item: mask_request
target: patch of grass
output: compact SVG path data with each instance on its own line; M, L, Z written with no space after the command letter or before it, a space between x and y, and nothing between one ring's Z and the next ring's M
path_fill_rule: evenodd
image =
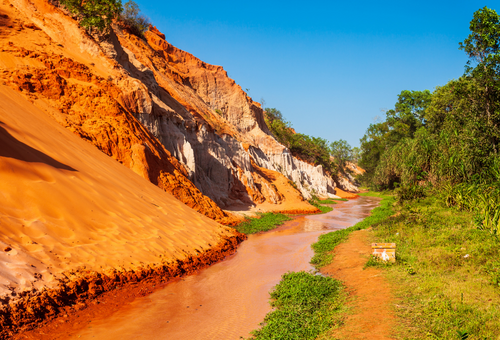
M329 206L322 205L318 205L316 206L321 212L321 214L327 213L333 210L333 208Z
M266 213L259 213L257 218L247 217L247 220L241 223L234 228L242 233L247 234L251 234L256 233L262 231L266 231L271 230L281 225L286 221L293 219L285 214L277 213L273 213L270 212Z
M359 193L358 194L359 196L372 197L378 197L391 196L392 194L391 192L387 191L376 192L374 191L367 191L369 192Z
M339 200L340 201L348 201L348 199L342 198L327 198L329 199L319 200L320 205L321 204L337 204Z
M441 199L431 196L407 202L399 207L397 213L374 226L373 236L375 242L386 242L397 243L396 264L382 268L394 285L398 297L397 310L400 321L398 339L499 339L500 301L500 243L488 230L481 230L475 222L472 213L454 210L446 206Z
M363 268L364 269L371 267L379 268L388 266L392 265L392 263L388 261L384 261L380 258L373 255L370 255L370 256L368 260L365 264Z
M323 214L332 211L333 209L332 207L323 205L324 204L333 204L328 200L321 200L316 196L314 194L308 202L312 205L318 208L321 212L320 214Z
M271 293L273 311L267 314L261 328L253 332L250 339L261 340L302 340L315 339L323 333L342 322L341 313L345 299L345 294L340 282L332 278L301 271L302 272L290 272L283 275L280 282Z
M331 253L336 246L345 240L346 240L349 234L354 231L367 228L380 222L387 218L393 214L392 206L395 200L392 196L382 196L383 198L379 207L373 209L371 215L353 226L345 229L336 231L321 235L316 243L312 245L315 254L310 262L317 268L321 268L331 263L333 256Z

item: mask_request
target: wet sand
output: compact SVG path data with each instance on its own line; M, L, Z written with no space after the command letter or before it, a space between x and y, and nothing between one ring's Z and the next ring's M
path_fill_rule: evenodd
M238 248L238 252L226 260L193 275L167 285L162 289L147 296L138 298L106 318L93 320L88 327L72 335L69 339L219 339L237 339L248 336L251 330L256 329L270 310L269 301L269 290L278 283L282 274L288 271L311 270L309 262L313 254L310 245L323 233L353 225L365 217L379 203L377 198L362 197L358 199L337 204L334 210L328 214L300 217L271 232L251 236Z

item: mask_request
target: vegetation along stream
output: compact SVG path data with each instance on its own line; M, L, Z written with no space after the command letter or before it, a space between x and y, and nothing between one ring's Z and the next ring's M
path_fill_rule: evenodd
M306 216L295 219L270 232L252 235L239 248L237 253L229 258L198 273L169 284L150 295L136 299L132 304L118 311L108 318L92 321L92 327L83 330L72 337L81 339L215 339L236 339L249 336L249 332L256 329L270 310L269 299L269 292L280 280L282 274L290 271L313 270L310 262L313 252L310 246L323 233L352 226L367 216L373 208L377 206L379 199L371 197L360 197L359 199L338 203L333 211L326 214Z

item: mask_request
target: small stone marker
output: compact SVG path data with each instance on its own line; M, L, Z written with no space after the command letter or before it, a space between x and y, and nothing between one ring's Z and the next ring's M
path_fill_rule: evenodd
M372 243L373 255L373 256L378 257L385 261L396 262L395 258L396 244L394 243Z

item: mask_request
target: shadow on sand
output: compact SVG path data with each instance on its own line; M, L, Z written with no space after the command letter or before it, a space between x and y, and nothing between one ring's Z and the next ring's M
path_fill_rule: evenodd
M11 158L26 162L43 163L59 169L73 171L77 171L77 170L56 160L53 158L35 149L30 146L19 141L15 138L3 127L4 123L0 121L0 157L4 157Z

